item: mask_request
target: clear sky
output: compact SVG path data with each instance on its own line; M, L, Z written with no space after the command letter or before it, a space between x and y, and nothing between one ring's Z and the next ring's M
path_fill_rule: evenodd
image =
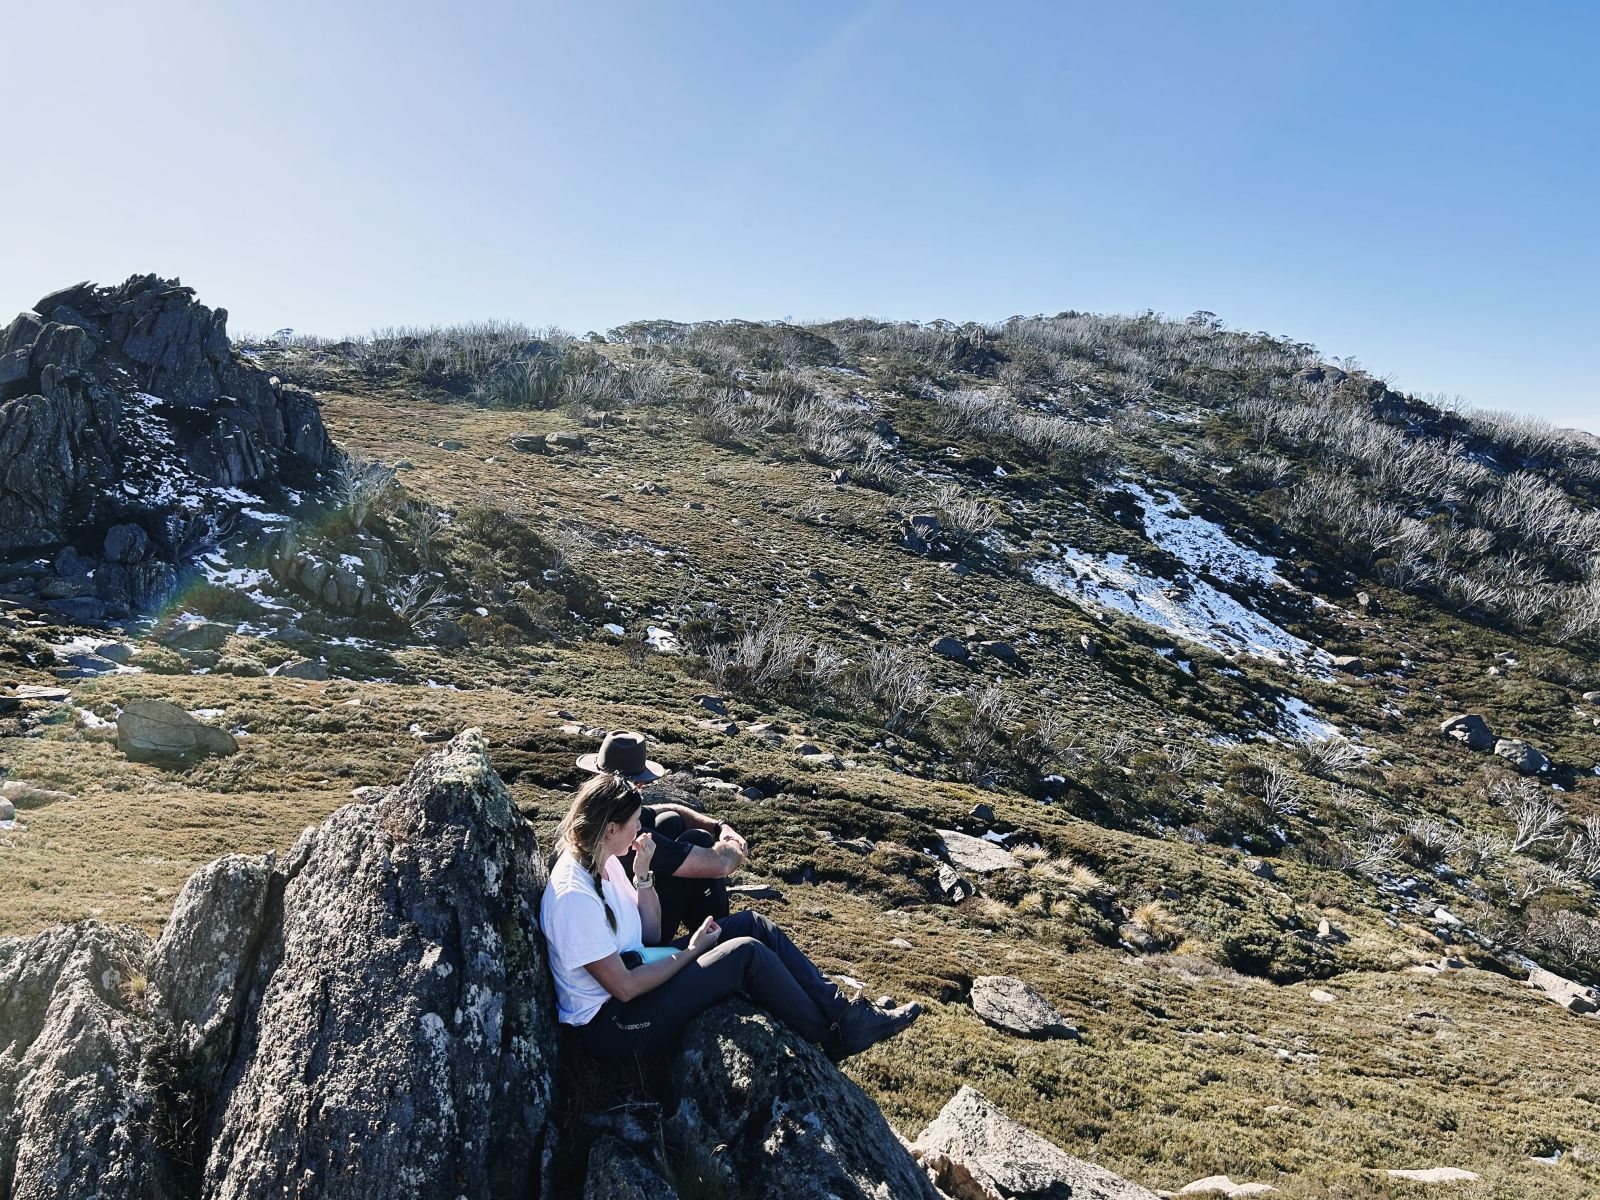
M346 332L496 316L584 331L643 317L999 319L1017 313L1213 309L1231 326L1292 335L1394 377L1397 385L1600 430L1600 133L1600 4L1406 0L993 3L497 3L0 0L6 63L0 74L0 310L16 311L59 285L152 271L181 277L241 329Z

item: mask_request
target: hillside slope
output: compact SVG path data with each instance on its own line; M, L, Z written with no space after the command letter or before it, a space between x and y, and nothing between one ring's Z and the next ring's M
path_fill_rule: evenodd
M1600 846L1594 580L1600 448L1530 424L1447 413L1295 344L1227 331L1202 313L1187 322L1066 315L989 327L637 323L588 342L501 326L241 346L272 374L317 391L327 429L354 464L340 496L205 552L167 608L127 632L129 666L73 662L111 636L45 612L41 573L9 572L4 672L16 680L4 752L21 824L0 834L0 934L91 916L158 927L186 875L220 853L280 849L363 786L395 784L421 742L482 725L500 772L547 847L579 754L606 728L642 728L675 773L668 785L736 823L754 847L746 878L779 890L767 906L828 969L930 1007L915 1037L876 1048L849 1068L903 1134L914 1135L964 1082L1055 1143L1155 1188L1217 1174L1272 1183L1286 1196L1411 1194L1383 1170L1452 1166L1481 1176L1455 1194L1579 1197L1600 1188L1593 1073L1600 1023L1559 1007L1523 982L1534 963L1593 983ZM133 701L160 698L233 731L240 753L179 768L128 761L109 727ZM1022 1040L979 1019L968 996L986 974L1026 980L1080 1031L1077 1040ZM186 646L173 629L202 616L224 626L213 648ZM1464 713L1493 731L1477 751L1440 728ZM1004 848L991 870L944 830ZM69 672L70 697L27 694Z

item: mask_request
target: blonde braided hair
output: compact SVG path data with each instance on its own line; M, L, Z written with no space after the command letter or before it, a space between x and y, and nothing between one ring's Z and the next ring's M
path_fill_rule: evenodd
M631 781L619 773L607 772L594 775L579 788L566 815L557 830L557 842L569 849L590 874L602 902L609 927L614 933L617 927L616 918L603 890L600 850L608 824L624 822L642 805L641 794Z

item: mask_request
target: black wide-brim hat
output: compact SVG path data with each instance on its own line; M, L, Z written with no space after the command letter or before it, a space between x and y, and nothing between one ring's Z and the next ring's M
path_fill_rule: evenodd
M667 772L663 765L647 758L645 751L647 739L641 733L629 731L613 731L604 738L598 752L579 756L575 761L581 769L594 773L616 773L635 782L642 782L662 778Z

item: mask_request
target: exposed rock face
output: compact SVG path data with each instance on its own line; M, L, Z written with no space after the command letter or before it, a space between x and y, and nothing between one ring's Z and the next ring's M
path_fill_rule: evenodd
M45 297L0 333L0 552L89 542L113 568L95 581L110 609L149 602L172 584L162 567L181 556L196 527L229 506L225 490L277 482L303 483L337 458L311 394L283 385L232 353L226 332L227 313L196 303L193 290L150 274L107 289L83 283Z
M955 1200L1146 1200L1157 1200L1155 1193L1094 1164L1073 1157L1006 1116L979 1093L964 1085L919 1136L913 1151L935 1179L941 1191Z
M149 1095L138 1083L139 1064L148 1029L130 984L150 955L150 939L136 930L87 922L51 930L32 939L0 939L0 1195L22 1200L100 1196L131 1199L166 1195L169 1183L161 1152L115 1114L142 1112Z
M530 1197L546 1192L555 1032L544 946L534 918L545 877L534 837L489 764L481 735L471 730L422 762L377 804L348 806L305 834L284 859L233 856L214 863L189 880L156 947L140 932L87 924L0 943L0 1195L58 1200L283 1197ZM149 973L144 993L128 985L135 971Z
M128 705L117 717L117 745L119 750L132 760L158 763L187 761L211 755L231 755L238 751L237 742L229 733L198 721L181 708L163 701L136 701Z
M974 1011L985 1021L1010 1033L1033 1038L1077 1037L1077 1030L1042 996L1022 980L1004 976L980 976L973 980L971 1000Z
M279 914L266 931L248 988L244 1023L219 1096L206 1167L204 1196L221 1200L315 1191L324 1196L505 1196L526 1194L545 1169L554 1037L549 978L535 910L545 878L534 837L489 764L481 735L471 730L417 765L409 779L377 805L342 808L289 852Z
M690 1026L671 1076L681 1103L667 1123L667 1138L709 1174L721 1174L728 1195L783 1196L788 1200L888 1196L901 1200L938 1200L937 1193L871 1101L818 1051L768 1015L737 1001L712 1009Z

